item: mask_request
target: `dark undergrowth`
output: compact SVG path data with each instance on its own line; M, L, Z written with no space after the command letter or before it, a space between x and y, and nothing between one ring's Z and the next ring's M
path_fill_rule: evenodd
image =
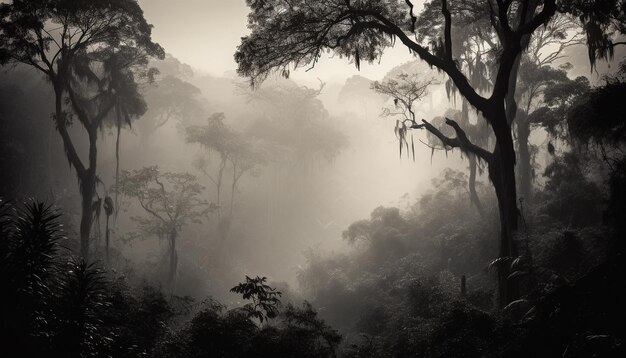
M465 222L455 232L450 226L427 233L438 240L415 240L420 231L435 227L431 220L447 220L444 212L415 210L413 219L395 209L378 208L370 219L355 224L343 236L366 241L349 257L309 255L309 266L299 274L302 287L312 299L311 303L281 304L281 293L267 284L264 277L249 278L232 289L251 303L232 309L210 298L200 301L187 297L175 297L149 285L132 286L124 276L78 259L65 246L68 241L59 222L61 214L50 206L32 201L21 205L2 204L0 226L0 276L2 288L2 356L48 357L52 356L75 357L414 357L553 357L624 356L626 282L623 278L624 263L619 254L598 259L598 242L603 234L589 229L550 230L527 237L533 250L539 252L532 267L525 263L524 291L520 299L501 310L495 308L493 276L487 268L477 269L482 262L489 262L490 248L477 227ZM436 191L423 205L436 209L433 197L442 205L450 204ZM422 225L413 225L416 218L423 221ZM473 258L461 253L474 252Z

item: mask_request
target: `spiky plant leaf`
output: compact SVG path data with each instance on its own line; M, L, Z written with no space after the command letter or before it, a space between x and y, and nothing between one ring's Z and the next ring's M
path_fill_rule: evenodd
M503 266L508 264L513 258L511 257L505 256L507 257L502 257L492 260L488 265L488 270L493 270L494 268L498 268L503 267Z
M508 312L512 312L512 311L526 308L530 305L530 301L526 299L520 299L513 301L507 305L503 308L503 311Z

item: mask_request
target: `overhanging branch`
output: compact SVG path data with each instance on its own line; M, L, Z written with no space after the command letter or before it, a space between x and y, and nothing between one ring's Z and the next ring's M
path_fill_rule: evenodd
M488 104L488 100L477 93L471 85L466 77L458 68L454 62L447 59L443 59L434 55L428 50L414 41L399 27L394 23L378 12L361 10L354 10L355 14L361 16L369 16L373 17L382 23L382 26L376 26L376 28L383 31L388 34L398 37L404 45L417 54L422 60L444 72L452 79L459 91L468 101L473 106L482 112L486 111Z
M454 129L457 137L452 138L445 135L438 129L426 120L422 119L422 124L414 125L413 128L424 128L434 135L446 146L453 148L458 148L467 153L472 153L483 160L488 161L492 158L492 153L472 143L468 138L464 130L460 127L456 121L446 117L446 124Z

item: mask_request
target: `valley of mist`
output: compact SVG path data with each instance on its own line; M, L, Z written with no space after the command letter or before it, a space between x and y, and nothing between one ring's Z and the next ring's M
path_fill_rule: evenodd
M414 159L405 155L400 159L394 129L395 119L379 117L387 98L369 89L373 80L358 74L330 84L320 81L302 84L292 79L272 78L256 90L249 89L246 80L227 73L221 77L210 75L181 62L169 53L166 59L149 64L159 70L158 80L144 88L148 112L122 131L120 142L120 169L128 171L157 165L162 172L184 172L193 174L204 188L200 198L215 203L216 186L195 163L201 158L207 161L208 170L215 172L219 169L219 153L185 141L185 128L206 124L212 114L224 113L224 124L255 142L278 148L279 157L265 159L237 184L231 232L222 257L218 258L212 250L218 239L215 214L207 215L202 224L193 224L183 229L179 243L181 275L190 281L176 285L180 294L191 294L198 297L223 294L227 287L248 273L261 273L278 282L284 281L297 291L297 274L306 264L306 253L324 254L352 250L341 235L351 223L367 217L378 206L400 207L403 211L409 211L419 197L434 188L431 181L447 168L464 169L466 165L459 152L435 152L418 141ZM3 189L50 202L63 209L66 232L77 236L80 218L79 193L75 178L64 156L62 141L56 136L53 123L48 120L34 132L27 132L28 157L6 180L13 180ZM112 247L125 267L140 277L155 275L150 272L163 259L168 243L155 237L135 237L136 223L130 218L144 214L132 198L121 198L112 233ZM6 100L34 126L43 118L49 118L50 94L45 80L31 69L20 67L13 73L4 73ZM116 130L111 126L100 131L98 154L98 196L114 195ZM449 103L442 85L435 85L420 106L421 116L443 115ZM273 138L263 131L264 121L284 126L284 132ZM226 169L222 196L229 200L231 171ZM78 131L70 130L80 151L88 147ZM404 67L418 68L429 76L441 78L436 73L416 63L407 63ZM26 93L36 93L41 100L35 105L26 105ZM187 112L175 102L188 100L195 107ZM103 241L104 218L102 214L98 236ZM194 98L182 98L175 92L188 93ZM415 141L426 140L425 135L416 133ZM311 121L316 131L307 131ZM230 205L225 199L226 212ZM39 149L44 142L46 150Z

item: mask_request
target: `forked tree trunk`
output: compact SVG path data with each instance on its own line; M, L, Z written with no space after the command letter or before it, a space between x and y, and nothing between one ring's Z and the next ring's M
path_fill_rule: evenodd
M519 211L517 205L517 194L515 166L516 162L516 155L511 131L511 127L518 113L518 108L515 96L519 71L523 49L527 48L531 38L531 34L526 34L521 37L519 44L509 44L514 46L519 45L519 50L516 55L508 76L508 82L504 100L491 114L494 118L492 126L496 137L496 146L490 167L490 178L494 184L498 201L501 225L501 237L499 258L513 258L519 255L515 242L515 235L518 229L519 219ZM502 307L520 297L518 281L509 280L510 268L509 261L502 261L498 267L499 295L499 303ZM539 3L535 0L530 0L526 9L526 14L518 13L518 17L525 25L535 12ZM500 98L494 93L492 98ZM522 26L521 22L518 26Z
M93 215L92 201L95 194L97 154L96 144L97 136L97 130L86 129L89 135L89 167L85 168L76 151L67 129L66 118L66 114L63 108L63 99L64 87L60 73L59 77L53 81L53 85L55 94L55 119L57 130L61 136L66 154L69 162L75 168L79 182L79 186L81 197L81 204L80 239L80 252L82 257L88 262L89 256L90 233L92 225L92 213Z

